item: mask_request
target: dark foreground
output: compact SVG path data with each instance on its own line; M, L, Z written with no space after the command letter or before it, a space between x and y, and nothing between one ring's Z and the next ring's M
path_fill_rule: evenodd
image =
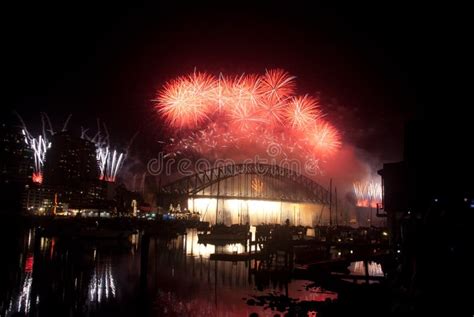
M460 289L446 289L439 283L437 291L445 301L431 302L425 293L402 289L396 275L391 279L378 263L370 263L371 282L336 278L318 271L302 270L296 267L289 271L283 264L269 267L259 260L233 262L209 259L212 253L232 254L245 252L245 246L238 244L219 246L199 244L196 229L188 229L185 234L150 239L147 266L143 267L142 241L139 233L122 240L69 239L50 237L35 237L35 229L20 220L2 224L1 242L2 250L2 269L0 275L0 316L7 316L350 316L416 316L418 311L451 312L453 316L461 316L469 310L463 300L467 295ZM348 267L349 273L359 275L365 267L356 261ZM459 299L457 306L451 306L453 297ZM444 275L432 276L443 281ZM383 267L396 272L397 268Z

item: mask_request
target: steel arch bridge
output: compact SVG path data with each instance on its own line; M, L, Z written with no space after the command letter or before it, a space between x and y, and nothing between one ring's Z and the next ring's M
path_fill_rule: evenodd
M254 163L248 163L246 164L234 164L224 165L210 169L201 171L189 176L184 177L167 184L160 188L159 193L163 195L168 195L195 198L201 197L224 198L229 198L272 200L295 202L305 202L329 205L329 191L311 179L292 170L275 165ZM284 184L285 188L277 194L273 191L267 190L253 191L252 188L249 192L248 187L259 187L260 179L264 179L269 182ZM230 179L241 177L247 188L246 192L239 182L239 190L234 189L238 186ZM230 195L224 187L224 182L230 182L234 188ZM250 182L246 181L250 177Z

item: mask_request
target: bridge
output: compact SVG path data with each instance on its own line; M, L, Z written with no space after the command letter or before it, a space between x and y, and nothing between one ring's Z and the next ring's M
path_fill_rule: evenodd
M293 202L304 202L328 205L330 200L329 195L329 191L316 182L309 178L290 169L275 165L254 163L248 163L246 164L238 164L224 165L198 172L192 175L181 178L163 186L159 191L159 195L171 195L175 197L200 198L215 198L269 200Z

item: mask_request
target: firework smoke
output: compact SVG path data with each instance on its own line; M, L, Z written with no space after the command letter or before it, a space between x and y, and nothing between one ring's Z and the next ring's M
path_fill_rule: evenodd
M315 161L323 160L333 155L341 146L340 134L331 124L324 120L318 99L308 95L295 96L295 77L280 69L267 70L264 75L248 74L232 77L225 76L221 74L217 77L201 72L195 72L187 76L182 76L168 82L157 92L156 109L176 135L167 142L166 149L170 155L193 154L209 158L225 157L231 153L260 154L272 144L278 144L281 148L280 154L285 158L298 158Z

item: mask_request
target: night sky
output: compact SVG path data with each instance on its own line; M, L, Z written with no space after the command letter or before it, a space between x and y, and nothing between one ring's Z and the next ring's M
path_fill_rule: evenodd
M422 117L423 108L429 102L428 89L433 74L432 65L436 57L430 53L436 44L438 33L434 30L428 8L405 7L400 5L335 7L300 5L246 5L240 1L226 7L206 6L194 7L186 5L175 7L152 5L134 8L114 7L71 7L19 6L3 10L2 28L3 56L4 98L3 117L15 121L10 111L17 110L33 128L39 127L39 112L47 112L59 129L68 114L73 114L70 126L78 130L80 126L94 127L96 118L106 121L114 142L126 143L136 131L141 131L135 143L138 149L150 149L159 137L160 121L153 111L151 102L158 88L168 79L197 69L217 73L264 72L265 68L280 67L297 76L299 93L320 93L327 106L328 117L343 133L344 141L350 142L384 160L398 160L402 156L403 125L406 120Z

